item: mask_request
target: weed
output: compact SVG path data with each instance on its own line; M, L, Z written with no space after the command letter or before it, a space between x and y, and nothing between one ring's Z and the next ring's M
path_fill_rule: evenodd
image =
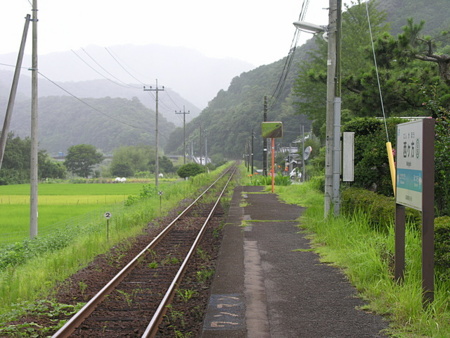
M210 269L204 269L196 272L196 277L198 282L204 283L208 280L214 275L215 271L216 270Z
M150 269L154 269L158 268L159 264L155 261L152 261L152 262L148 264L148 266Z
M194 290L186 289L177 289L177 294L180 299L184 302L187 303L191 298L197 294L198 293Z
M169 257L167 257L160 263L163 265L173 265L181 263L179 262L181 261L177 258L169 255Z
M85 282L81 281L79 281L78 284L81 294L84 295L85 292L88 286Z
M192 332L190 332L184 333L178 330L175 330L174 333L175 333L175 337L178 338L187 338L192 337Z
M204 261L206 261L210 260L210 257L207 252L206 252L202 249L198 247L196 251L197 251L197 255Z
M121 294L129 307L131 307L132 304L135 296L138 291L137 289L136 289L131 292L133 293L128 293L124 291L120 290L116 290L117 292Z

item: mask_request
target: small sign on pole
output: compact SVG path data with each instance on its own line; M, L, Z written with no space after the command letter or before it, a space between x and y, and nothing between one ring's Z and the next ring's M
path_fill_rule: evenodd
M111 212L105 212L104 216L106 219L106 226L107 236L107 240L109 240L109 223L110 219L112 216Z
M270 138L272 139L271 144L272 152L271 150L272 156L272 167L271 171L272 181L272 193L274 192L275 172L275 138L281 138L283 135L283 126L282 122L278 121L274 121L276 122L262 122L262 137L265 138Z
M162 199L163 191L159 191L158 194L160 198L160 214L162 211Z

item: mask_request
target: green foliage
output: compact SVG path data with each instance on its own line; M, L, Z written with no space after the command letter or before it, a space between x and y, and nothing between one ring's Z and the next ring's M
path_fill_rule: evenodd
M67 246L76 236L78 232L68 228L54 233L50 236L33 239L29 239L6 246L0 250L0 272L8 267L14 267L22 264L35 257L37 257L46 253L57 251Z
M19 137L14 137L14 133L9 133L7 139L4 156L0 173L0 185L21 184L29 181L31 142L29 138L22 139ZM50 158L45 151L41 150L38 154L38 175L39 179L46 179L50 178L57 179L65 178L66 170L64 166Z
M150 170L150 163L154 161L156 152L153 146L146 145L141 145L137 146L122 146L114 150L112 159L111 164L111 172L113 176L121 176L128 177L132 176L137 172L144 172ZM120 173L127 174L129 175L120 175Z
M53 302L45 300L39 300L35 302L24 302L17 304L14 312L17 317L23 316L30 317L46 317L52 325L43 327L33 322L26 323L19 325L7 325L0 327L0 335L6 337L6 336L17 337L37 337L46 336L56 331L65 324L66 320L58 320L55 318L62 317L69 318L81 309L84 305L84 303L78 303L75 305L71 305ZM0 316L0 322L14 321L15 317L8 318Z
M118 93L108 93L112 97L94 98L83 96L83 100L87 104L68 96L56 96L40 97L39 104L40 115L39 122L39 145L41 149L46 149L50 154L65 153L70 146L77 144L91 144L106 154L111 154L113 150L122 146L155 145L155 137L154 133L156 121L154 112L143 105L138 98L129 99L118 97L123 95L127 96L131 93L124 92L121 88ZM30 128L29 105L17 103L15 107L14 120L22 122L15 124L13 120L11 130L15 130L20 135L29 135ZM175 127L160 113L158 122L160 135L169 135ZM167 141L167 137L160 137L160 146L164 147ZM104 88L99 88L98 92L104 92Z
M159 166L160 172L165 173L171 173L175 172L175 168L172 161L167 157L165 156L161 156L163 157L159 157Z
M450 216L435 218L435 266L438 273L439 278L446 281L450 283Z
M355 166L355 180L353 185L378 192L387 196L393 196L393 191L388 160L386 147L387 137L385 129L385 121L373 118L357 118L343 126L343 132L355 132L354 160ZM407 121L403 119L391 118L386 120L387 132L391 137L396 137L396 125ZM395 149L395 140L392 145Z
M177 173L181 178L192 177L193 177L201 173L205 172L205 168L201 165L196 163L191 162L193 163L189 163L182 166L178 169Z
M101 153L97 152L96 148L92 145L85 144L82 144L69 147L67 156L64 163L68 170L77 175L83 177L88 178L92 171L94 166L102 162L104 158Z
M351 217L355 214L360 213L367 215L367 219L370 225L375 229L379 231L387 232L389 228L395 222L395 199L392 197L387 197L364 189L354 188L348 188L343 191L341 197L341 210L343 214ZM406 221L418 228L421 223L421 215L417 210L406 208Z
M111 164L111 169L110 167L111 174L112 176L125 177L130 177L134 175L134 173L130 165L126 163L113 163L115 164Z
M260 186L261 185L271 185L272 183L272 176L253 175L248 185ZM292 184L292 183L289 176L282 176L281 174L277 174L275 177L275 182L274 182L276 186L286 186Z

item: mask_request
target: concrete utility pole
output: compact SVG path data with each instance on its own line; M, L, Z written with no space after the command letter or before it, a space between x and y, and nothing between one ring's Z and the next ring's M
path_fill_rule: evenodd
M156 143L156 156L155 175L155 186L158 187L159 185L159 149L158 151L159 145L159 134L158 119L159 121L158 112L158 92L160 91L164 91L164 86L161 88L158 87L158 81L156 78L156 88L152 88L150 85L150 88L145 88L145 85L144 87L144 91L155 91L156 93L155 103L156 107L156 127L155 131Z
M183 158L184 156L184 164L186 164L186 134L185 123L186 119L185 116L191 112L189 111L185 112L185 106L183 106L183 112L179 111L180 112L175 111L176 114L183 114L183 139L184 153Z
M30 18L29 14L25 18L26 20L23 33L18 56L15 69L10 95L3 125L2 132L0 139L0 170L1 168L5 150L8 133L9 128L17 90L23 58L26 41L29 26Z
M31 114L31 152L30 175L30 238L36 237L38 233L38 49L37 51L38 43L38 36L37 31L38 17L37 0L33 0L32 17L32 69L31 67L32 75L32 91Z
M263 176L267 176L267 138L263 138ZM263 121L266 122L267 120L267 96L264 96L263 116Z
M330 0L328 35L327 85L326 125L326 147L325 170L325 187L324 210L325 217L328 217L333 206L335 216L339 215L340 209L340 132L341 108L340 85L340 34L341 0Z

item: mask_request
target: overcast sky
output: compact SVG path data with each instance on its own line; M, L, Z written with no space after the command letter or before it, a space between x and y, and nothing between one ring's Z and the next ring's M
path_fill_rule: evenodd
M39 18L38 31L39 38L38 47L39 54L47 54L53 52L75 50L92 45L104 47L127 44L145 45L153 43L172 46L183 46L197 50L207 56L222 58L230 57L246 61L256 66L272 63L282 58L288 53L295 29L291 22L297 21L304 0L111 0L38 0L38 14ZM0 0L0 54L18 52L26 14L31 14L31 0ZM328 10L329 0L311 0L305 21L326 25L328 21ZM31 28L27 42L27 53L31 53ZM301 41L309 39L312 35L301 33Z

